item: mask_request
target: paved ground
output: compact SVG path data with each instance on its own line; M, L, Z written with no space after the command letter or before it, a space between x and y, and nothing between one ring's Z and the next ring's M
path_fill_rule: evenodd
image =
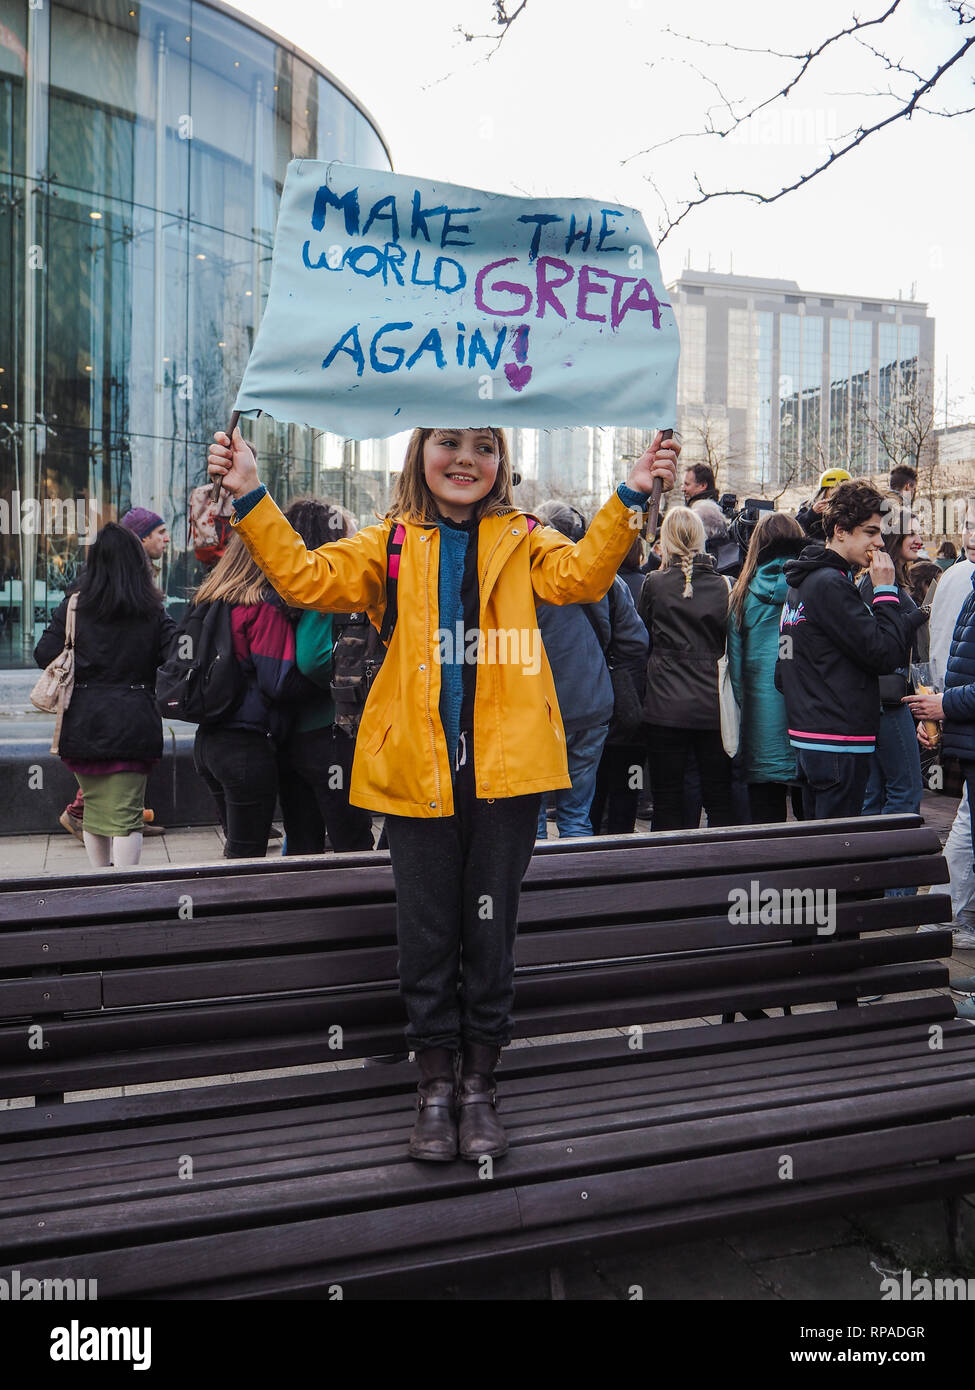
M700 1240L618 1257L579 1260L564 1266L451 1283L430 1292L430 1299L596 1300L729 1301L880 1300L882 1278L908 1269L914 1277L975 1277L975 1194L961 1202L957 1256L953 1256L948 1242L944 1203L937 1201L772 1226L764 1222L748 1234ZM50 835L0 837L0 877L85 872L85 848L67 833L60 830ZM147 866L212 862L222 858L222 840L217 827L202 827L147 837L142 862ZM925 797L924 814L945 838L957 804L946 797ZM961 952L951 960L952 977L975 973L975 952ZM156 1087L129 1087L98 1093L115 1096ZM0 1101L0 1109L30 1102ZM249 1073L249 1080L282 1072ZM308 1070L327 1070L339 1064L329 1063ZM279 853L279 841L274 841L268 853Z

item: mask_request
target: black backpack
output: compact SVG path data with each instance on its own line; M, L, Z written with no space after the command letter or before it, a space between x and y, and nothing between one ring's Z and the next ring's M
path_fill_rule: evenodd
M364 611L345 614L332 614L333 637L331 693L335 706L335 725L351 738L355 738L370 689L385 656L385 650L378 633Z
M369 692L384 658L394 630L398 613L397 594L400 555L406 535L403 523L394 523L387 536L386 605L381 632L377 633L364 611L348 614L333 613L333 672L330 688L335 706L335 725L352 738L356 737Z
M214 723L227 716L238 704L244 692L243 671L234 656L231 621L231 606L220 600L191 607L174 639L169 655L158 671L156 682L156 704L163 717L204 725Z

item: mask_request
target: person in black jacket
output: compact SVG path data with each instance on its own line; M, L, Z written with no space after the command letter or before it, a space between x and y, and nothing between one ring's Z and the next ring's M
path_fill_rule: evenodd
M880 720L879 675L893 672L903 660L915 627L924 617L918 612L909 619L900 604L893 563L883 546L885 499L868 483L849 481L834 488L823 516L826 545L810 545L784 569L789 588L783 608L775 683L785 697L790 741L797 753L806 819L859 816ZM873 592L871 608L867 608L853 583L855 572L868 566Z
M653 830L690 828L684 805L684 782L690 753L697 757L702 798L710 827L731 825L731 765L722 745L718 691L718 661L724 652L730 585L716 570L714 557L705 553L706 534L696 510L679 507L668 509L661 528L662 566L644 582L638 609L651 637L644 709L653 805Z
M234 657L241 670L243 692L236 705L216 723L199 725L194 745L194 765L213 795L225 836L224 858L265 858L279 786L278 749L288 740L297 703L317 696L317 687L302 676L297 666L295 633L282 601L272 588L236 533L193 597L195 606L220 600L230 607Z
M279 746L279 796L285 832L285 855L322 854L327 840L335 852L373 850L372 814L348 801L357 730L341 727L332 688L336 643L349 645L361 654L356 664L362 672L363 700L367 691L366 666L370 650L377 665L383 650L365 614L351 615L363 621L347 626L349 615L294 610L290 615L295 631L297 670L312 684L316 693L295 706L293 727ZM340 506L311 497L294 498L284 515L310 551L356 533L355 519Z
M154 701L155 672L166 657L177 625L165 614L162 595L153 582L149 560L136 535L117 523L108 523L94 541L78 588L75 647L75 686L62 726L58 752L84 793L83 837L93 867L135 865L141 857L145 785L151 766L163 755L162 723ZM61 603L33 653L39 666L45 667L63 650L69 597Z

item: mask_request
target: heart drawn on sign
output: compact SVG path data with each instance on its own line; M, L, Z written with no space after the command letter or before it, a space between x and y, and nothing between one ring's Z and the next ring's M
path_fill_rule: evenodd
M524 364L507 363L504 368L506 377L510 386L516 391L521 391L531 378L533 369L530 365Z

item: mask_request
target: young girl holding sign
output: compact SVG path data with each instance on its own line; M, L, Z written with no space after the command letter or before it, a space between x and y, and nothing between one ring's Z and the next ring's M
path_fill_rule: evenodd
M496 1113L494 1075L501 1048L510 1041L516 925L521 880L532 855L541 793L569 786L563 730L551 670L539 647L534 597L556 604L595 602L606 593L641 521L655 477L672 488L679 445L658 435L576 544L513 507L511 465L503 430L490 428L414 429L389 512L384 522L309 552L259 482L254 455L239 433L214 435L208 470L235 499L234 524L260 568L289 605L324 611L367 611L378 630L395 603L396 623L360 724L350 794L351 803L384 814L397 895L400 988L409 1019L407 1037L419 1063L418 1114L408 1150L416 1159L443 1160L503 1155L508 1143Z

